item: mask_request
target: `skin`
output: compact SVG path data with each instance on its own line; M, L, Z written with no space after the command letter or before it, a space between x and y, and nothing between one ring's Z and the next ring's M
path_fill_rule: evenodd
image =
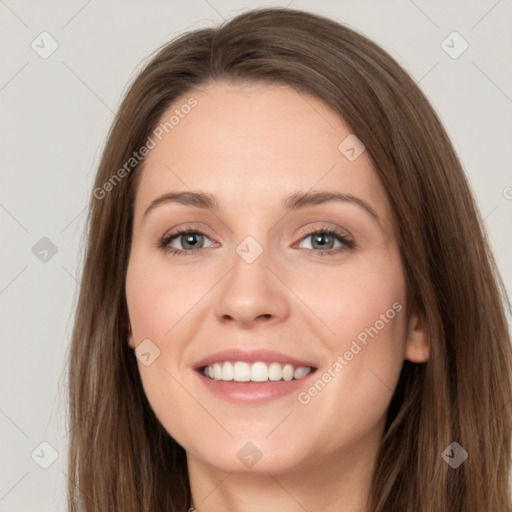
M126 292L132 333L128 342L132 350L148 337L160 350L160 355L148 366L138 362L145 393L160 422L187 452L193 502L198 512L228 511L261 512L275 509L285 512L309 510L364 512L369 483L390 402L404 359L424 363L430 356L421 316L405 309L406 291L404 272L394 232L388 200L365 151L352 163L337 148L351 132L344 122L322 102L285 86L255 84L236 85L217 82L177 100L162 119L166 119L192 96L199 102L148 154L136 195L132 244L126 280ZM200 359L225 347L270 348L296 358L314 362L319 377L349 349L353 340L395 304L404 306L307 405L298 401L297 392L261 405L234 405L209 392L191 367ZM294 192L326 190L351 194L367 202L379 216L378 222L363 208L351 202L330 202L287 213L280 205L284 197ZM176 203L161 205L142 217L150 202L166 192L193 190L215 194L220 208L216 213ZM157 246L163 236L191 224L207 237L195 243L202 250L192 255L173 256ZM318 248L307 228L336 228L352 237L357 246L331 255L307 254L307 248L333 252L341 243ZM261 245L263 253L250 265L235 250L248 235ZM261 459L249 469L235 455L249 441L261 451ZM186 252L186 237L176 237L171 245Z

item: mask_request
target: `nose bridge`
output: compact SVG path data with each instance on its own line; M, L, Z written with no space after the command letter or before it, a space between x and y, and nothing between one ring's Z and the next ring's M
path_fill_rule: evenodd
M250 235L245 236L235 248L232 260L232 266L220 288L215 308L218 318L224 318L228 317L246 324L259 318L281 317L286 314L286 300L282 286L271 270L273 257L265 231L261 229L256 236Z
M268 261L268 251L269 251L267 239L260 241L251 235L247 235L237 246L235 250L237 254L247 265L252 265L256 260L264 261ZM257 237L261 240L262 234ZM262 256L265 252L265 255L262 259Z
M268 213L262 212L261 207L257 208L258 202L254 203L250 192L244 198L240 198L237 204L237 208L233 210L233 218L237 220L232 226L233 230L231 234L234 242L233 246L235 253L233 256L234 271L239 268L242 272L246 269L251 274L254 272L250 269L255 265L260 272L270 272L264 265L269 265L272 259L271 250L273 233L269 228L272 223ZM260 197L261 193L255 196Z
M233 291L239 288L236 292L242 296L246 296L248 300L253 301L263 294L268 293L273 286L270 282L272 275L268 268L271 264L272 256L266 240L262 240L262 235L260 234L257 239L252 235L247 235L238 244L235 248L235 254L232 260L232 269L230 277L230 287Z

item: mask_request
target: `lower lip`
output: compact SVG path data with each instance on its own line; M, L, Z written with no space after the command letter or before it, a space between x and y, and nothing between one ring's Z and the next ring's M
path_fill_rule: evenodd
M268 402L285 396L305 386L306 381L315 373L314 369L310 374L300 379L295 379L288 381L244 382L226 381L211 379L204 376L201 372L197 372L199 378L208 389L212 393L221 398L235 404L258 404Z

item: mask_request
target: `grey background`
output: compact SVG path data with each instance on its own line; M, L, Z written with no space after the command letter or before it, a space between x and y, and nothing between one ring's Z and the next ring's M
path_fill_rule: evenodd
M377 42L411 73L440 115L467 172L509 292L512 284L512 244L510 234L512 206L512 143L512 54L512 1L336 1L237 2L229 0L155 1L150 2L81 0L64 2L0 0L0 103L1 147L0 224L1 230L0 275L0 321L2 327L0 377L0 512L65 510L67 427L65 422L64 365L69 345L84 233L85 206L108 129L125 90L150 52L185 30L209 26L248 8L266 5L285 5L326 15L351 26ZM455 30L470 44L467 50L454 60L440 45ZM58 42L58 49L44 60L30 45L45 30ZM58 251L38 254L40 239L47 236ZM58 457L46 470L39 466L52 462L52 449L40 442L49 442ZM461 41L447 42L457 50Z

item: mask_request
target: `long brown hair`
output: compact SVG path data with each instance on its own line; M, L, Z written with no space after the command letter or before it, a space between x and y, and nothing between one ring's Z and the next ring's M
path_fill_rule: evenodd
M130 246L135 195L144 160L112 178L145 143L173 101L213 81L281 83L321 99L343 119L364 145L391 203L408 287L408 301L422 312L432 353L428 363L416 364L405 361L390 406L367 504L371 512L506 512L510 506L509 480L511 465L512 389L512 349L504 311L511 308L462 167L439 119L413 80L385 51L357 32L326 18L299 10L269 8L247 11L220 26L188 32L158 49L130 86L106 141L90 202L86 251L69 358L69 511L184 512L189 506L190 492L185 451L170 436L156 418L144 394L136 362L128 345L129 323L124 287ZM441 455L455 441L469 454L466 462L453 469Z

